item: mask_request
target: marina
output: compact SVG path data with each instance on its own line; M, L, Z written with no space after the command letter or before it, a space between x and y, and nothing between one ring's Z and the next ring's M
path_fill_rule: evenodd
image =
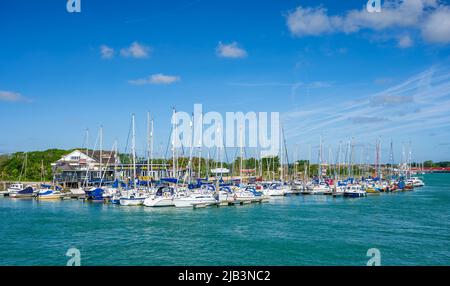
M248 204L224 208L210 207L191 210L184 208L123 207L119 205L98 203L81 200L62 200L44 201L29 199L0 198L1 218L0 229L2 236L0 265L65 265L67 258L65 254L68 248L73 247L80 249L83 265L360 265L364 265L368 259L366 253L369 248L378 248L381 252L383 265L448 265L450 253L447 242L450 237L450 174L427 174L423 177L427 185L412 192L384 193L380 195L354 199L321 195L308 195L273 197L265 204Z

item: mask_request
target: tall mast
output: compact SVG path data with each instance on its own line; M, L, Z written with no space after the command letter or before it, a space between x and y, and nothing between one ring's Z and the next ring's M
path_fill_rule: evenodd
M175 131L176 125L176 115L175 108L173 108L173 124L172 145L173 149L172 147L172 169L173 177L176 178L176 166L175 149L175 139L176 129Z
M283 182L284 173L283 170L284 169L283 162L283 152L284 154L283 145L283 136L282 134L283 130L281 126L280 127L281 134L280 139L280 168L281 166L280 175L280 181Z
M103 141L103 126L100 126L100 157L99 163L100 165L100 187L102 184L102 172L103 170L102 161L103 153L102 155Z
M223 148L222 144L223 136L222 137L220 126L218 129L218 132L221 137L219 147L219 155L220 169L221 173L220 174L220 179L223 180L223 163L222 156ZM216 191L218 191L217 189Z
M150 160L151 154L150 156L151 150L150 152L151 146L150 148L151 142L151 127L150 116L150 112L147 112L147 187L150 188Z
M136 145L135 138L135 116L133 112L132 117L132 155L133 173L133 181L134 189L136 189L136 156L135 143Z
M86 128L86 143L85 141L86 147L86 155L88 158L89 154L89 130L90 129ZM88 172L89 167L88 166L89 162L87 158L86 161L86 174L84 183L87 184L88 178L89 173Z
M153 154L154 140L153 136L154 130L154 123L153 119L151 119L150 128L150 174L153 174Z
M241 184L243 181L243 171L242 173L243 165L243 135L242 124L240 127L240 176Z
M190 151L189 156L188 167L189 183L193 182L192 181L192 174L193 166L192 168L193 162L193 149L195 144L193 136L194 132L194 127L193 123L194 119L194 114L192 114L192 117L190 122L191 134L192 134L190 144Z
M319 157L318 161L319 166L318 170L319 182L321 181L322 177L322 138L320 135L319 151Z

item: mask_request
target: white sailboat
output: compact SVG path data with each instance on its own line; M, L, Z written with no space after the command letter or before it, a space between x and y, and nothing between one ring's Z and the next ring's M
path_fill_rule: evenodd
M133 175L133 189L129 190L126 191L126 195L119 198L120 205L125 206L137 206L142 205L144 201L146 198L146 196L138 191L136 183L137 176L136 173L136 155L135 144L136 146L135 137L135 116L133 113L132 118L132 153Z

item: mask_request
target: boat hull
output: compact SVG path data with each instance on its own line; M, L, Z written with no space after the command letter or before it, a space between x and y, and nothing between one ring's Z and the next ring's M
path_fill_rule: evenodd
M120 205L123 206L138 206L143 205L145 198L121 198L120 201Z
M175 206L175 205L172 198L148 198L144 200L143 205L149 207L170 207Z

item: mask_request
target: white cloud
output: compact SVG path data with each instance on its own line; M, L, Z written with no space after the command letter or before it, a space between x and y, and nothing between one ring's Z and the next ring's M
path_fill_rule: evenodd
M401 48L408 48L413 46L413 42L410 36L409 35L405 35L399 38L397 46Z
M8 91L1 91L0 89L0 101L6 101L13 102L26 101L26 99L19 93Z
M145 45L137 42L133 42L128 48L125 48L121 49L120 54L125 57L142 58L146 58L150 57L151 47Z
M229 44L224 44L220 41L216 49L217 55L221 57L232 58L243 58L247 56L247 52L242 48L238 46L237 42L233 42Z
M292 34L299 37L308 35L315 36L326 33L332 32L334 28L333 18L328 17L327 10L321 7L314 8L306 7L308 8L303 8L300 6L292 12L287 15L287 24Z
M129 83L132 84L136 85L155 84L162 84L167 85L172 84L181 80L179 76L165 75L160 73L158 74L154 74L146 78L139 79L135 80L130 80Z
M450 7L436 0L410 0L404 1L390 0L386 0L383 4L381 13L369 13L364 7L358 10L350 10L341 15L328 15L327 9L320 7L313 8L309 7L304 8L300 6L294 10L289 12L286 17L286 24L291 34L297 37L312 36L316 36L333 33L354 33L364 30L380 31L389 29L394 31L401 30L415 29L421 31L423 39L428 42L439 43L450 43ZM399 37L398 47L403 48L409 47L413 44L412 39L408 36Z
M102 45L101 47L100 45L100 49L101 57L104 59L110 59L114 57L115 52L113 48L109 47L106 45Z
M423 36L427 41L437 43L450 43L450 8L444 7L430 15L430 16L426 21L422 27L421 31Z

